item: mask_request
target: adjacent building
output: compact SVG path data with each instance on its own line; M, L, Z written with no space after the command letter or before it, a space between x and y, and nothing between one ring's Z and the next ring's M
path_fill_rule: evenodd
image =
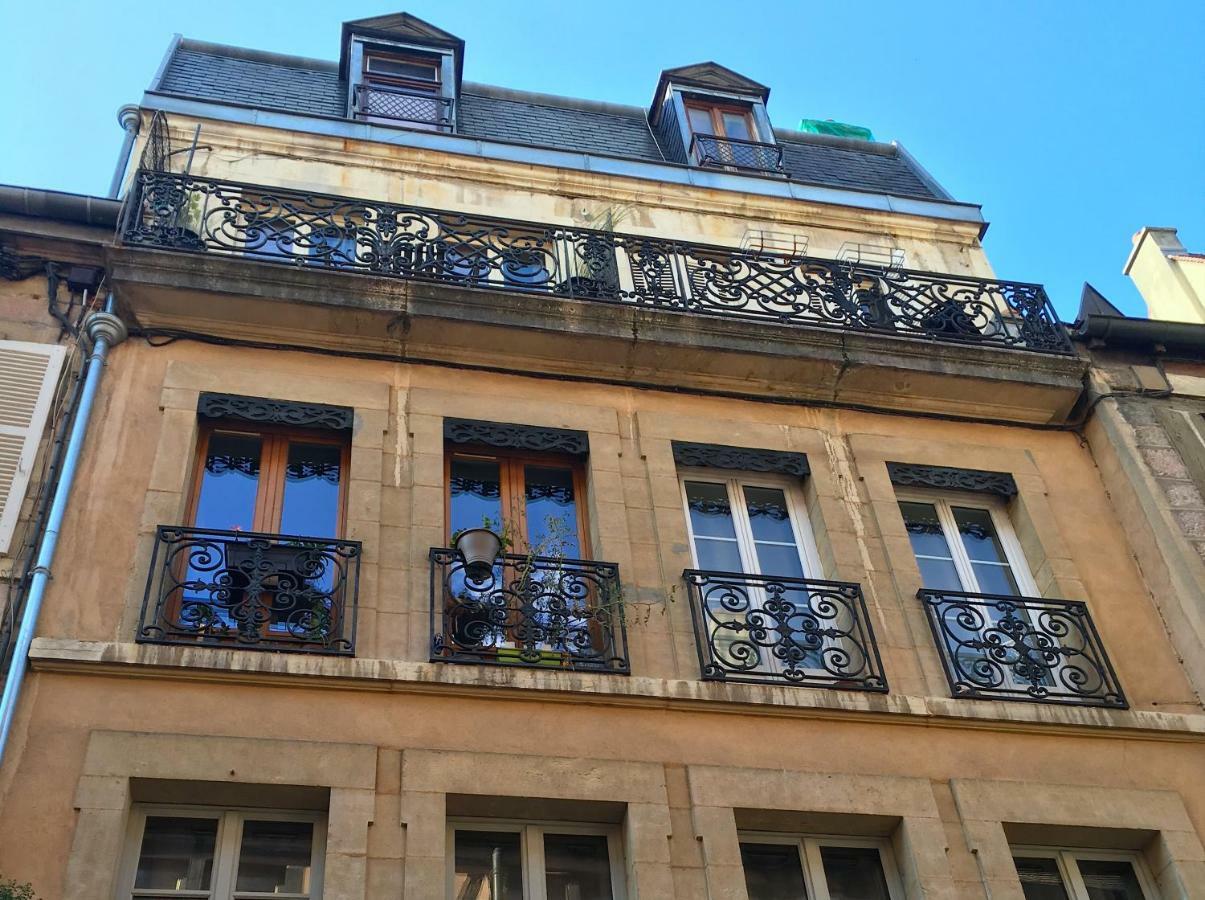
M1205 897L1205 722L1200 699L1200 573L1189 566L1193 534L1163 543L1183 506L1154 494L1186 479L1135 483L1100 384L1110 379L1087 316L1074 341L1038 284L997 279L983 252L980 207L951 197L901 146L775 128L767 86L712 62L663 71L645 108L476 85L462 77L470 46L437 27L402 13L344 23L333 63L176 38L141 102L121 116L129 137L114 183L121 202L99 243L103 305L132 335L107 357L40 615L0 772L0 874L31 882L44 898L249 897L498 900L1041 898L1175 900ZM0 218L0 247L20 249L54 217L42 206ZM14 282L32 298L45 276Z

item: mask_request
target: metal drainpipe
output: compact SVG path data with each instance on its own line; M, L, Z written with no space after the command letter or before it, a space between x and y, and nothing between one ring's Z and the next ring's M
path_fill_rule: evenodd
M125 105L118 110L118 121L125 132L125 136L108 194L110 198L118 199L123 179L127 169L134 142L138 133L140 125L140 111L138 107L133 105Z
M35 563L22 619L13 650L0 704L0 764L2 762L26 670L27 655L34 636L45 590L51 576L51 568L98 388L102 377L108 350L127 338L127 330L120 318L113 314L114 298L110 291L103 311L92 313L85 321L83 331L92 342L81 398L64 455L62 468Z

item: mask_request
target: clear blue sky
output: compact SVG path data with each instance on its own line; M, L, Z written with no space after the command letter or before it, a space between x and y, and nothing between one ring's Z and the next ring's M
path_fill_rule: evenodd
M1130 315L1142 315L1141 299L1121 270L1134 232L1143 225L1175 226L1189 249L1205 251L1205 3L1137 4L1127 0L952 0L948 2L743 2L628 0L502 2L433 0L262 3L215 0L199 3L78 0L6 1L4 17L8 37L0 61L7 135L0 143L0 183L104 194L122 137L114 116L119 105L139 100L175 31L199 39L327 59L337 58L340 21L407 10L466 39L465 79L570 96L648 105L660 69L712 59L771 86L769 112L777 127L793 127L802 116L868 125L880 140L899 140L958 199L980 203L991 225L985 245L999 277L1045 282L1063 318L1074 316L1082 282L1087 279Z

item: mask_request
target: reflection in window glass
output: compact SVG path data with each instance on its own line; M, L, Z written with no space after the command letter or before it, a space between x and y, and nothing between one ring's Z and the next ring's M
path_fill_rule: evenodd
M988 510L980 508L953 507L952 511L962 540L979 585L979 592L1018 595L1019 591Z
M209 890L212 874L218 826L217 818L147 816L134 886L140 889L171 890Z
M195 525L200 528L239 531L253 531L254 527L256 500L259 486L262 452L261 439L258 435L218 432L214 432L209 439L196 510Z
M544 834L545 875L548 900L613 900L607 839L601 835L580 835Z
M1089 900L1145 900L1133 866L1129 862L1117 860L1103 860L1077 859L1078 866Z
M749 900L808 900L798 846L794 844L762 844L741 842L740 848L748 896Z
M467 831L455 832L454 895L458 900L523 900L523 894L520 835L515 832Z
M705 482L687 481L685 487L699 569L726 572L739 572L743 570L731 507L725 485Z
M889 893L879 851L872 847L850 847L822 846L820 849L830 900L889 900Z
M928 503L901 501L899 505L921 574L924 587L931 589L964 590L935 506Z
M1069 900L1056 860L1051 858L1033 857L1014 857L1014 861L1022 887L1025 900Z
M582 556L578 538L578 521L572 469L527 465L524 469L525 499L529 546L540 555L577 559Z
M342 449L339 445L291 442L288 450L280 528L281 534L333 538L337 533L342 457Z
M466 529L483 527L483 522L488 519L495 530L501 529L502 505L500 468L496 461L483 459L453 458L451 465L450 494L450 513L452 535Z
M248 820L244 823L239 858L236 890L272 893L308 893L310 888L313 824L309 822Z
M781 577L803 577L804 573L791 521L784 491L778 488L755 487L746 485L743 490L760 573Z

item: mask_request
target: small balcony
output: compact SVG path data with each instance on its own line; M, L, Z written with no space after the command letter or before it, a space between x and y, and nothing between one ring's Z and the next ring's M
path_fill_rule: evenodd
M774 144L701 134L695 134L691 140L690 157L698 166L764 174L783 174L782 148Z
M168 526L158 527L136 641L147 643L213 646L354 656L361 544L353 541Z
M708 680L755 683L774 683L887 693L888 688L860 586L852 583L736 573L688 570L683 573L690 591L690 604L703 679Z
M1129 707L1086 607L1083 602L923 589L917 595L922 602L954 697L1098 706L1124 709Z
M449 131L455 126L452 99L399 87L362 83L354 86L353 114L357 119L383 120L409 126L417 126Z
M617 564L612 563L512 554L500 556L490 573L476 577L467 572L463 558L453 549L434 548L430 550L432 662L470 663L563 669L590 672L626 674L630 671L626 642L626 626Z
M322 270L422 281L473 289L545 295L671 312L794 326L877 333L928 340L1073 355L1070 342L1041 285L923 272L875 265L503 219L144 170L137 175L123 212L120 234L124 246L161 249Z

